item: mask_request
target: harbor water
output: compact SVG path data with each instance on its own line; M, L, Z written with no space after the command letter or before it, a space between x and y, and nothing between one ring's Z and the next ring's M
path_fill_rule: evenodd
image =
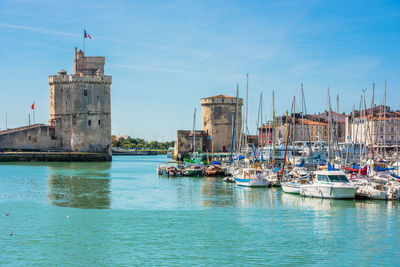
M0 264L13 266L40 265L237 265L245 266L258 265L358 265L381 265L400 266L400 203L395 201L337 200L314 199L285 194L278 188L244 188L225 182L220 178L159 177L156 173L157 163L168 159L164 156L115 156L110 163L59 163L0 163Z

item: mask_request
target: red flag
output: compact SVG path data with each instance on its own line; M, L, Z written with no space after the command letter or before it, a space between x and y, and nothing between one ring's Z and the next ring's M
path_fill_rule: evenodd
M35 109L35 105L34 102L31 106L31 109L34 110Z

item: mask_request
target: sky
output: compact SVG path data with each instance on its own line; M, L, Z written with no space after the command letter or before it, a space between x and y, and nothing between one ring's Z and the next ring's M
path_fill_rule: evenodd
M83 29L87 30L93 39L86 41L86 56L106 56L105 74L114 77L111 89L112 121L112 133L162 141L175 140L177 129L192 129L194 108L197 109L196 128L201 129L201 98L221 94L234 96L238 84L240 97L245 97L247 72L249 76L249 130L255 134L261 92L263 96L264 121L271 118L271 97L274 90L277 115L290 110L292 99L296 96L296 111L301 107L301 84L304 85L306 113L317 113L328 109L328 88L330 88L332 108L336 108L336 99L339 94L339 112L350 112L354 105L359 106L362 90L366 90L367 103L371 102L372 84L375 83L375 103L382 103L385 79L387 83L387 104L400 110L400 1L360 1L324 0L306 1L241 1L237 0L171 1L92 1L0 0L0 129L5 129L7 112L8 129L27 125L32 101L36 104L35 117L36 123L47 123L49 116L49 90L48 77L63 69L73 73L74 46L83 49Z

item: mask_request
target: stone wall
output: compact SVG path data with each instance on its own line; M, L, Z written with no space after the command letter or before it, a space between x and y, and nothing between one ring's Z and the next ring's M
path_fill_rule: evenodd
M56 75L49 76L50 92L50 113L49 126L39 125L24 127L6 131L0 132L0 147L7 149L25 149L46 151L47 150L53 150L71 152L81 152L100 153L102 159L112 160L111 147L111 113L110 88L112 80L111 76L104 75L104 71L105 57L85 57L83 51L75 49L74 74L68 75L66 71L62 70Z
M74 72L75 74L94 75L98 72L104 73L105 57L85 57L84 52L75 48Z
M188 157L193 150L193 131L189 130L177 130L177 138L174 145L174 159L183 159L184 157ZM208 137L206 132L198 130L195 130L195 150L198 151L205 152L210 149L209 146Z
M202 112L202 130L208 133L211 137L213 148L215 152L230 152L232 145L233 117L234 119L236 98L230 96L221 95L202 99L201 98ZM236 140L239 140L242 127L242 111L243 99L239 98L237 102L237 109L235 127L235 132Z
M6 150L10 149L15 150L38 150L42 151L51 150L55 150L59 149L59 140L55 139L55 133L53 129L43 124L34 125L23 127L2 131L0 133L0 148Z
M79 50L75 52L75 74L69 75L64 71L60 71L57 75L49 76L50 92L50 116L49 125L55 126L55 134L57 139L60 139L60 147L66 151L83 152L105 153L111 158L111 113L110 88L112 80L111 76L104 75L104 58L98 57L84 57L83 52ZM94 73L88 69L99 68Z

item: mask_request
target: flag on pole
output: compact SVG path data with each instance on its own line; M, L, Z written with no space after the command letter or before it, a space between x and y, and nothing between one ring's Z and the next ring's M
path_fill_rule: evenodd
M88 38L91 39L91 37L86 31L85 29L84 32L84 38Z
M31 109L34 110L35 108L35 103L33 102L32 106L31 104Z

